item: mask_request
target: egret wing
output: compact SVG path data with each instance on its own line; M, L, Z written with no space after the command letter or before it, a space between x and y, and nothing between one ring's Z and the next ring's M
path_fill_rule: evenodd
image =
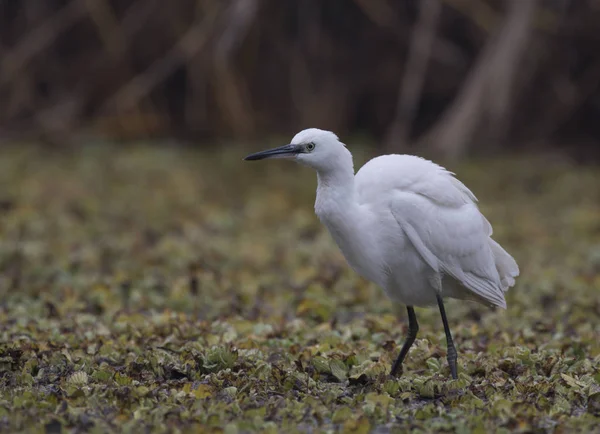
M393 194L390 201L391 212L401 228L426 263L437 272L451 276L472 292L494 305L506 307L502 287L490 245L491 226L465 192L458 196L450 194L436 195L435 191L444 191L432 188L413 191L396 190ZM457 188L456 184L445 186Z
M424 260L434 271L450 276L466 288L491 304L506 307L503 292L514 283L514 279L518 274L518 267L513 258L491 239L492 227L477 208L475 195L450 172L438 165L422 158L408 155L389 155L374 158L362 167L356 175L357 194L359 203L376 208L384 202L389 204L389 208L401 228ZM502 272L502 280L499 274L498 265Z

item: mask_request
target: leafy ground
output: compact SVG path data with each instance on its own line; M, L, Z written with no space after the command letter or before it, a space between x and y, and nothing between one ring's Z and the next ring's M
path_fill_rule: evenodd
M386 375L408 328L401 309L395 309L378 289L352 273L312 212L316 176L309 170L283 161L242 163L243 149L206 153L170 148L89 146L64 154L27 147L0 151L0 429L4 431L58 432L66 430L100 432L311 432L318 430L385 433L411 429L422 432L600 432L600 168L575 167L550 158L506 159L452 166L481 199L481 207L494 225L496 237L519 261L523 275L508 296L508 311L490 310L478 305L450 301L446 304L459 353L459 380L449 381L443 329L436 309L417 309L422 330L399 380Z

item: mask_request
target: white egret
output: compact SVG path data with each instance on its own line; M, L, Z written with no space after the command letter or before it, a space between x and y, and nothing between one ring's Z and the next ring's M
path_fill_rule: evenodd
M291 158L316 170L318 179L315 207L316 214L329 231L351 267L360 275L380 286L391 299L407 306L409 325L407 338L391 370L393 377L402 371L402 363L415 339L419 328L414 308L438 304L447 340L447 357L452 377L457 379L457 352L453 342L443 303L443 297L477 301L486 305L506 308L505 293L515 282L519 269L514 259L492 238L492 226L479 210L473 193L449 171L430 161L411 155L383 155L370 160L355 175L351 153L333 132L312 128L299 132L288 145L248 155L244 160L260 160L270 158Z

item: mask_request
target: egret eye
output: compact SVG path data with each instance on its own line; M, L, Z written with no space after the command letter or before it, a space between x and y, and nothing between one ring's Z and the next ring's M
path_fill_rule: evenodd
M315 148L315 144L312 142L311 142L306 145L306 148L308 152L312 152Z

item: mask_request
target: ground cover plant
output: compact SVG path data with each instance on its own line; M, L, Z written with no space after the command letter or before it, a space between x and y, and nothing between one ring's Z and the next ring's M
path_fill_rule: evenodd
M522 275L507 297L508 310L490 310L475 304L447 301L447 310L459 353L459 380L449 381L443 327L436 309L418 309L421 332L405 363L404 376L393 380L387 374L408 329L402 308L392 306L379 289L354 275L313 213L315 173L285 161L258 166L241 162L247 150L232 145L208 152L172 147L87 145L75 151L52 151L31 146L7 147L0 152L0 430L14 432L315 432L382 433L413 429L417 432L600 432L600 170L594 166L575 167L556 157L524 157L465 162L451 167L480 199L480 206L494 226L496 237L520 263ZM360 165L370 152L353 150Z

